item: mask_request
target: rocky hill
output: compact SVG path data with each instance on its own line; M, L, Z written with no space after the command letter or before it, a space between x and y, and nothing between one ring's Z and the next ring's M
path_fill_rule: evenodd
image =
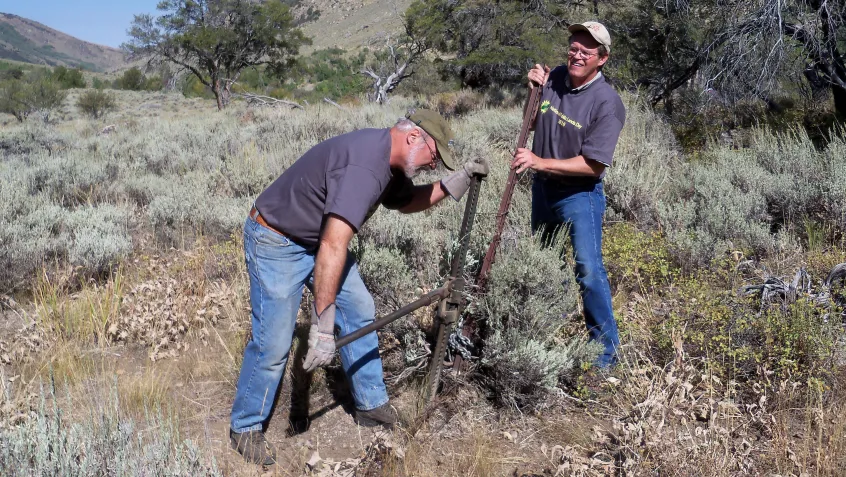
M301 0L299 8L313 7L320 10L320 17L315 21L304 24L302 27L306 34L312 38L313 44L308 50L314 50L335 47L351 50L361 46L377 43L386 36L399 33L402 29L401 17L413 0Z
M83 68L94 71L108 71L123 64L123 53L118 49L86 42L48 27L40 23L12 14L0 13L0 59L6 59L53 66L60 65Z

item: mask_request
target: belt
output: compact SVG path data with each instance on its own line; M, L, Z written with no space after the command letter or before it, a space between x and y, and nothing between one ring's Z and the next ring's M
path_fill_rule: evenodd
M552 174L540 172L536 172L533 178L537 181L554 186L563 187L577 187L594 186L602 181L602 179L587 176L583 177L575 176L557 176Z
M251 218L261 225L276 233L280 235L289 238L293 238L268 224L256 208L253 206L250 211L249 216Z

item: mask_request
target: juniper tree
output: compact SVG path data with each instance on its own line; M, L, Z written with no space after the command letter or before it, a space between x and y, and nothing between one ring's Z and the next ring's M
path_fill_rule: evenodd
M758 98L766 101L789 85L795 86L804 80L817 93L828 91L833 95L835 108L841 115L846 114L846 58L843 49L843 41L846 36L846 0L667 0L636 0L628 8L608 9L609 24L617 34L615 38L630 67L635 85L645 88L649 102L654 105L668 101L675 90L692 85L700 91L713 91L729 103L745 98Z
M188 71L213 92L220 110L229 103L232 85L237 81L242 71L249 67L264 65L280 75L289 67L301 46L310 42L299 29L294 27L295 20L288 7L279 0L259 2L248 0L162 0L157 7L161 15L155 18L148 14L136 15L128 32L130 40L121 46L133 58L147 58L149 63L170 63Z

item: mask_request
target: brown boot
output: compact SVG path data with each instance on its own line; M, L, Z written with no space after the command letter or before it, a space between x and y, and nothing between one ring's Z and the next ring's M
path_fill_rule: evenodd
M268 466L276 464L276 454L275 450L266 440L263 432L259 430L250 431L242 433L237 433L230 429L230 439L231 447L240 453L246 461L254 464Z
M366 427L373 427L380 426L386 429L392 429L397 422L398 418L396 409L389 403L387 403L375 409L366 411L356 410L355 421L358 425Z

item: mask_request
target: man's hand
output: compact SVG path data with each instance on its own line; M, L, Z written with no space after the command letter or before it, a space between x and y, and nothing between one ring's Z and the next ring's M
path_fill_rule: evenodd
M317 314L314 302L311 303L311 326L309 332L308 347L308 351L303 363L303 367L306 372L312 372L318 368L330 364L334 356L335 350L334 325L336 307L334 303L330 304L321 314Z
M487 176L489 172L489 165L485 157L479 157L472 160L465 162L462 168L441 180L442 187L457 201L466 193L472 183L473 175L478 175L483 178Z
M514 156L514 160L512 161L511 168L517 168L517 173L521 173L528 169L531 169L537 171L541 171L545 169L545 159L540 158L534 154L533 154L531 150L526 148L518 148Z
M551 71L549 67L545 65L535 64L533 68L529 72L527 76L529 80L529 88L533 89L536 84L541 86L545 85L548 79L550 71Z

